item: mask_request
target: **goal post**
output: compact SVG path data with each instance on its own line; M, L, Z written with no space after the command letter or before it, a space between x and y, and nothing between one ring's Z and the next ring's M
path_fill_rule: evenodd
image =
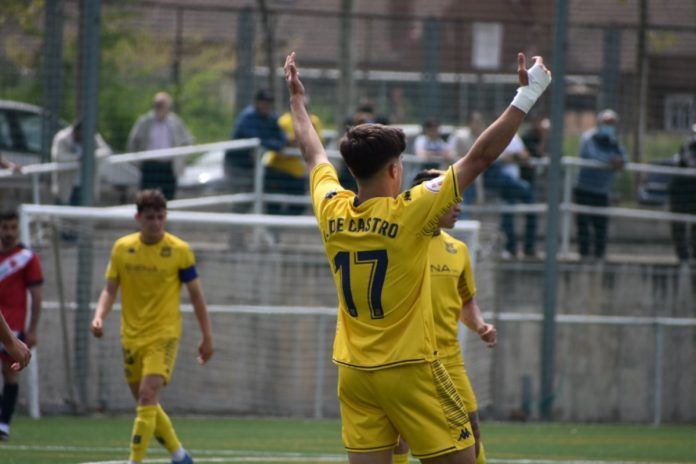
M335 396L336 372L331 363L332 342L335 330L337 299L331 271L326 258L315 218L311 216L279 216L176 210L168 210L166 229L189 243L196 256L197 267L213 324L216 352L209 365L199 366L195 361L200 332L186 292L182 292L183 331L177 363L171 384L163 393L163 403L173 412L272 416L322 417L338 415L338 404ZM70 362L76 354L62 355L78 330L89 330L73 323L78 300L76 287L81 273L90 272L90 311L93 311L104 282L103 276L113 243L117 238L137 230L135 207L97 208L39 205L21 205L20 216L23 243L37 251L44 267L44 309L40 325L41 337L31 369L26 400L31 417L39 417L41 411L54 413L75 410L115 412L132 409L132 399L123 378L119 330L119 304L107 320L104 337L98 341L90 336L84 357L88 361L84 373ZM475 262L479 236L479 222L461 220L451 233L468 244ZM80 268L78 256L83 236L89 236L91 265ZM85 398L75 394L75 384L83 381L88 387ZM61 306L66 314L67 326L62 334ZM54 226L58 240L50 239ZM79 405L71 404L77 395Z

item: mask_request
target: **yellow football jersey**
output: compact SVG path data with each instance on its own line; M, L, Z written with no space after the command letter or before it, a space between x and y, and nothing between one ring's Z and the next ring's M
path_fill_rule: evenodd
M467 245L443 231L431 239L429 249L432 303L437 345L440 357L461 353L458 341L457 334L462 304L475 296L476 291L469 253Z
M297 178L301 178L305 176L305 164L302 157L286 155L273 151L269 152L265 162L266 166L271 167L280 171L284 172ZM295 142L295 136L291 113L286 111L278 120L278 124L285 133L289 142ZM311 114L310 120L322 143L324 143L323 132L323 125L318 116Z
M180 291L181 284L194 280L197 276L195 266L195 258L187 243L172 234L166 233L161 241L155 244L146 244L141 241L139 232L122 237L115 242L106 274L107 279L118 281L121 289L122 312L121 319L121 335L123 343L132 346L142 346L160 339L181 337Z
M333 358L336 363L363 369L378 369L401 364L435 360L436 348L431 304L428 250L431 237L443 213L461 199L453 168L449 169L445 175L412 188L395 198L377 197L357 205L357 195L341 187L334 167L327 163L316 166L310 177L312 202L339 297L339 311Z

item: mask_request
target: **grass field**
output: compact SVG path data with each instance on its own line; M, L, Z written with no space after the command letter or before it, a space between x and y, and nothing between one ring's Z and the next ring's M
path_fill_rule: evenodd
M661 427L618 425L561 425L484 423L483 430L490 463L527 464L587 464L595 462L628 463L696 463L696 426L665 426ZM214 418L174 418L175 425L182 441L198 463L327 463L347 462L340 440L340 423L336 420L233 419ZM20 417L13 423L11 440L0 444L0 463L6 464L71 463L123 463L128 455L127 445L132 421L129 417L98 418L51 417L36 421ZM147 462L169 462L158 443L153 443Z

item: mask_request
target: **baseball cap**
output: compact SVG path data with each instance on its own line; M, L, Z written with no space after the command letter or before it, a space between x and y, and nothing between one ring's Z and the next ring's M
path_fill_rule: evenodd
M268 102L274 101L274 97L273 96L268 90L264 89L261 89L256 92L255 97L255 101L270 101Z

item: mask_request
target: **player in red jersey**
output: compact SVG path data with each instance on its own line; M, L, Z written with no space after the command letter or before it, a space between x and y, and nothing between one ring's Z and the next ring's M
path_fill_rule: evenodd
M37 329L42 300L41 287L43 276L38 256L32 251L24 247L19 241L18 217L15 212L0 214L0 311L14 335L30 348L37 344ZM17 401L19 372L11 366L16 362L0 344L0 359L2 363L3 388L0 403L0 441L9 439L9 426ZM31 297L31 318L27 325L28 293Z

